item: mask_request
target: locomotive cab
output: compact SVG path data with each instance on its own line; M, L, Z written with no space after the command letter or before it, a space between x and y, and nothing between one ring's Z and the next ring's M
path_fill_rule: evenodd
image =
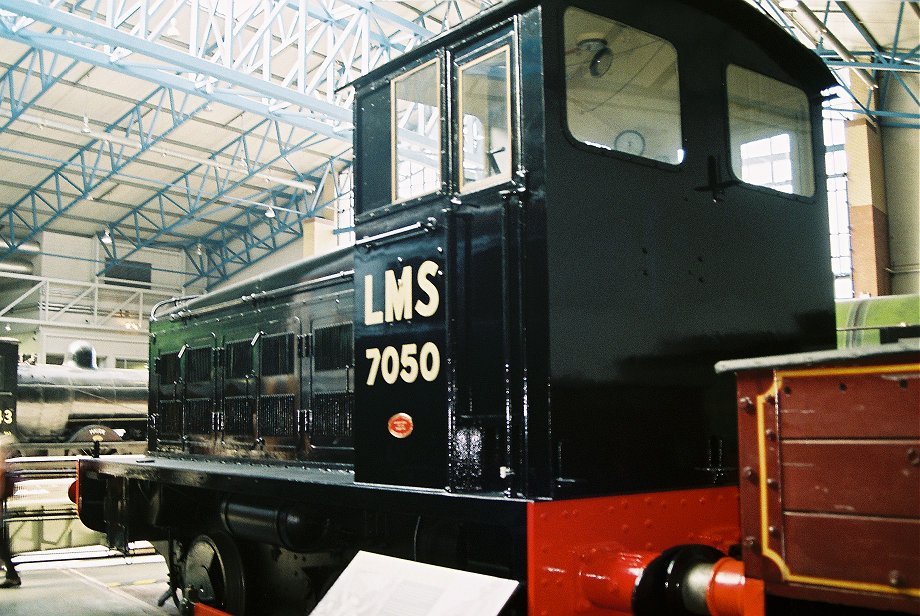
M429 43L356 82L356 250L355 255L356 479L360 481L557 498L732 482L736 445L732 383L710 368L720 359L832 347L833 310L828 243L813 241L827 233L820 116L821 90L833 82L823 65L776 28L764 28L747 5L673 1L644 7L631 3L583 2L509 3Z

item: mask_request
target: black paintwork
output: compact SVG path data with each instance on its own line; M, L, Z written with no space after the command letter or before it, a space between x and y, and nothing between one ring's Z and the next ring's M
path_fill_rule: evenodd
M368 545L379 551L445 563L469 552L463 568L492 566L525 580L524 501L680 488L730 481L735 435L731 382L711 371L714 361L833 346L834 329L824 192L808 199L745 185L729 175L725 69L731 62L801 88L810 98L816 180L823 176L820 93L832 80L820 61L744 2L662 1L640 3L579 1L574 4L665 38L678 50L684 159L681 165L667 165L579 143L566 131L561 33L564 2L506 2L356 81L356 248L305 261L179 306L153 326L151 412L155 418L151 463L86 463L87 481L108 481L142 504L152 490L160 516L127 515L139 537L165 530L186 537L217 526L224 495L247 495L246 508L264 498L266 519L280 501L305 503L331 523L349 510L337 539L345 553ZM474 192L459 194L456 62L498 43L509 43L512 61L512 177ZM390 79L434 58L441 62L441 187L433 194L391 204ZM418 353L425 343L437 346L441 369L431 379L395 377L368 383L375 352ZM383 320L386 271L396 280L410 267L413 302L439 300L433 313ZM413 432L406 439L390 435L388 421L399 412L412 416ZM513 551L500 542L487 549L471 537L512 536ZM432 550L418 554L420 527L428 530ZM175 517L185 504L195 513Z

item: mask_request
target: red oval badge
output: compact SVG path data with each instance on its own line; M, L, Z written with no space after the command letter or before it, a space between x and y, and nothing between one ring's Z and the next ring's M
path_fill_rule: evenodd
M414 428L413 420L411 416L405 413L397 413L388 419L388 431L393 437L401 439L409 436L412 432Z

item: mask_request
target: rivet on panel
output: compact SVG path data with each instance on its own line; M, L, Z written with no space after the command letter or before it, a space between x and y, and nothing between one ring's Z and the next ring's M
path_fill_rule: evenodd
M739 409L745 412L752 413L755 408L753 401L750 397L744 396L739 399Z
M778 530L775 526L771 525L767 527L768 533L772 536L777 536L778 534Z
M766 483L767 486L774 489L778 487L778 482L776 479L772 478L767 478Z
M920 452L915 448L909 448L907 452L907 458L909 463L913 466L920 466Z
M772 441L776 441L776 433L774 429L769 428L765 430L765 434L768 439Z

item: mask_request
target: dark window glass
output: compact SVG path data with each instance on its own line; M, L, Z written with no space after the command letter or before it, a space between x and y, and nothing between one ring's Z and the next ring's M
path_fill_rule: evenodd
M391 187L392 175L390 158L392 146L390 131L390 94L388 89L381 89L362 96L357 113L357 119L361 137L355 141L355 156L360 165L362 181L356 188L360 195L359 211L363 212L390 204L392 194Z
M212 349L209 347L188 350L185 356L186 358L185 373L187 382L198 382L211 380L212 356Z
M261 375L266 376L284 374L290 374L294 372L294 358L295 338L293 334L282 334L262 338L261 355Z
M180 363L178 353L173 352L161 355L157 360L157 374L159 375L161 384L175 383L179 380L180 372Z
M316 370L323 370L342 369L353 365L353 326L351 322L329 327L316 329L314 333L314 358Z
M226 349L226 378L244 378L252 372L252 344L248 341L242 341L227 344Z

